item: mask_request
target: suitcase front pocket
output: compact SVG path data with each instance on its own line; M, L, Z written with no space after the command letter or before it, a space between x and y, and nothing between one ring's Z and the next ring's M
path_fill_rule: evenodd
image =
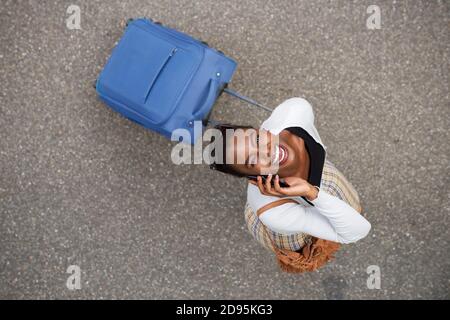
M191 77L203 58L203 53L195 51L186 43L173 39L166 39L154 30L148 30L136 25L132 24L127 29L121 40L115 48L99 79L101 93L129 107L146 118L154 124L158 124L167 120L173 112Z
M175 45L147 31L132 25L126 32L124 36L116 47L101 76L100 80L106 94L141 113L148 112L147 104L151 99L151 94L160 77L178 49ZM159 109L146 116L155 123L165 117L166 110Z
M153 78L150 82L148 86L148 89L143 102L145 104L147 101L150 93L156 81L164 68L168 63L177 50L176 46L175 48L173 48L171 52L163 62L160 67L157 73L154 74Z

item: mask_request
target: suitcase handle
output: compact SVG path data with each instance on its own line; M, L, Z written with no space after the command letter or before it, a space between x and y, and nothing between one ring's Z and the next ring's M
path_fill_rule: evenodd
M272 112L274 110L261 104L250 98L240 94L237 92L227 87L226 83L221 89L220 95L223 91L230 95L262 109L266 111ZM203 121L203 125L206 127L208 124L214 126L218 125L223 124L222 122L211 119L210 120L210 115L212 111L212 108L206 117Z
M273 110L259 103L254 100L239 93L233 90L226 87L225 87L223 91L230 95L235 97L248 103L258 107L267 111L272 112Z

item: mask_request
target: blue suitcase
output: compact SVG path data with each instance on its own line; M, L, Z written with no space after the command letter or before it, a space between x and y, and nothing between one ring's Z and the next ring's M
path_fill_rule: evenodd
M186 142L194 143L199 137L199 131L194 129L194 121L201 121L204 128L208 123L209 115L218 96L224 91L253 104L263 107L254 101L226 88L232 77L237 65L235 61L204 43L176 30L166 27L149 19L130 19L123 35L97 79L96 88L99 97L109 106L124 116L147 128L157 132L170 139L175 129L185 129L189 131L191 140ZM180 137L175 136L176 141Z

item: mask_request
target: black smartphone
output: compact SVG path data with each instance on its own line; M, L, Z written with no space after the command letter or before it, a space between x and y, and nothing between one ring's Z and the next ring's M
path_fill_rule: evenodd
M284 181L280 177L279 183L280 187L285 188L289 187L289 185ZM247 176L247 178L253 181L257 182L257 177L259 176L254 175L251 175ZM261 175L262 179L262 182L265 183L268 177L267 175ZM272 175L271 186L274 187L274 181L275 177L273 176Z

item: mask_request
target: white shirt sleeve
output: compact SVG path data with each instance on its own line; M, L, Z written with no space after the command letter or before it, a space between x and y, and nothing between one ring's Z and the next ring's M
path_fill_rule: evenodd
M261 214L259 218L270 229L281 234L293 234L302 232L321 239L333 241L341 243L350 243L355 242L363 238L369 233L371 226L369 222L347 203L319 189L318 197L312 201L315 207L303 207L302 205L294 203L287 203L270 209ZM248 201L250 206L255 212L263 206L281 198L262 195L256 186L249 184L248 191ZM300 199L293 197L294 200L301 201Z

